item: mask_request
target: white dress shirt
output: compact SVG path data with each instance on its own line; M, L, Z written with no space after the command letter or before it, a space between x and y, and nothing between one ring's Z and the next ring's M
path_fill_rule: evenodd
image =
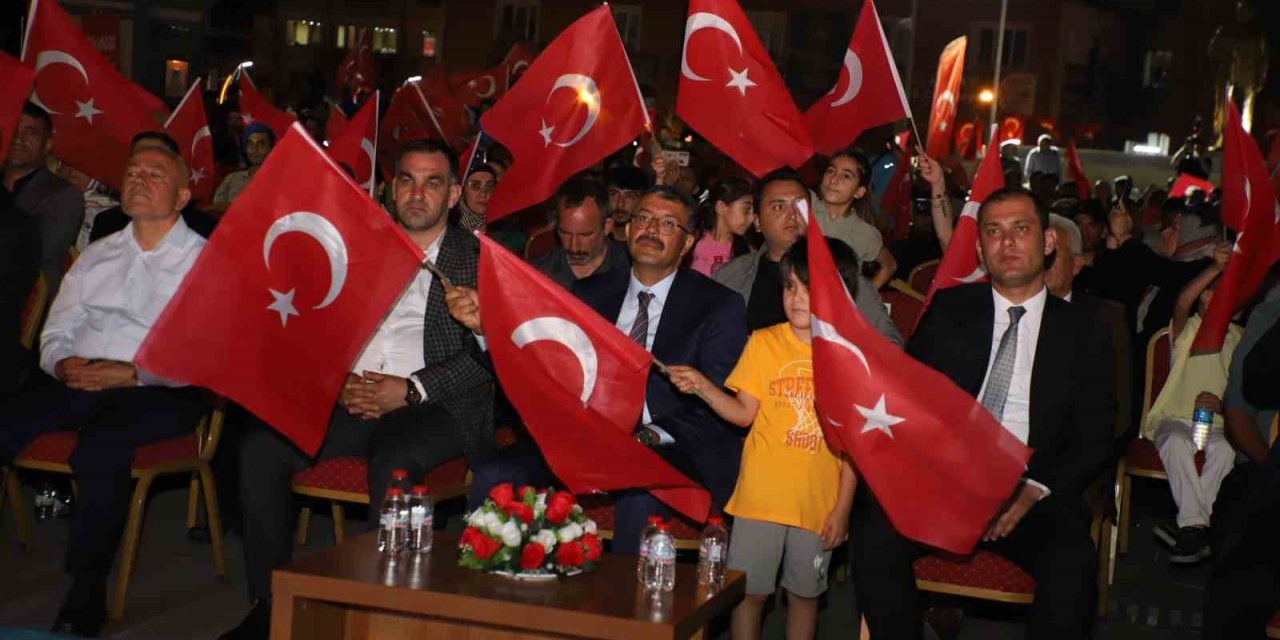
M1025 312L1018 324L1014 366L1005 404L1001 424L1024 444L1028 442L1032 374L1040 329L1048 293L1047 287L1042 287L1040 291L1020 305L1016 305L992 289L995 311L992 341L986 375L977 397L982 398L988 384L990 373L998 352L1000 341L1010 324L1009 309L1014 306L1023 306ZM1041 489L1046 497L1049 492L1048 487L1028 478L1027 482Z
M190 269L206 242L179 217L170 231L156 247L148 251L142 249L135 238L132 221L122 230L88 246L64 278L41 335L41 369L54 376L56 363L70 357L131 362L144 339ZM139 384L174 386L179 385L138 370Z
M433 278L432 270L421 268L383 320L357 360L352 370L357 376L366 370L409 379L425 402L426 398L424 386L412 374L425 367L424 348L425 316ZM437 260L446 228L427 249L425 257L433 263Z
M629 286L615 325L625 334L629 335L639 310L638 294L643 291L654 295L648 302L648 328L645 346L645 350L651 350L653 345L667 297L676 276L675 272L651 286L642 285L632 272ZM675 439L663 430L651 424L651 416L646 400L643 410L642 421L660 435L660 444L671 444Z

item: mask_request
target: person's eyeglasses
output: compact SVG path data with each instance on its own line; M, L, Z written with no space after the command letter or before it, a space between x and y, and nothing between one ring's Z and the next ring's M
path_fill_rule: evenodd
M675 218L669 217L659 218L647 213L638 213L632 217L631 222L641 228L647 227L652 223L656 222L660 231L661 235L668 236L672 235L678 230L690 232L688 228L680 224Z
M496 186L496 182L469 181L466 186L472 190L482 192L492 192Z

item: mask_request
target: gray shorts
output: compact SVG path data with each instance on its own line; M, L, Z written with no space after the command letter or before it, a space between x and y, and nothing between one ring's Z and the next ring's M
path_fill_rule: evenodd
M823 544L821 538L811 531L775 523L736 517L733 523L727 562L728 569L746 572L747 577L746 594L751 595L766 595L774 593L778 580L778 569L782 567L782 587L798 597L816 598L826 591L827 573L831 552L822 550Z

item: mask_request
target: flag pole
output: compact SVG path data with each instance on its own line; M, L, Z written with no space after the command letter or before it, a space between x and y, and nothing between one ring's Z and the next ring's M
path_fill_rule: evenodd
M992 88L993 96L990 113L990 125L995 128L997 121L997 113L1000 93L999 88L1001 76L1004 39L1006 24L1008 0L1002 0L998 29L996 49L996 56L994 70L994 85Z
M433 261L424 256L422 264L422 268L424 268L431 272L435 278L437 278L445 289L452 289L454 286L451 281L438 267Z

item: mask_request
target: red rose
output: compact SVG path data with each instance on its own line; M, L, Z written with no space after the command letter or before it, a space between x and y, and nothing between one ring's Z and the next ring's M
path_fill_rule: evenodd
M474 541L477 536L482 536L481 532L474 527L467 527L462 533L460 537L460 544L466 546L474 546Z
M580 540L585 550L585 557L587 561L594 561L600 558L602 551L602 544L600 538L595 534L587 533L582 536Z
M526 485L519 488L518 495L520 500L524 500L528 495L532 493L536 498L536 490L533 486Z
M584 553L582 544L577 541L567 543L563 543L558 546L556 552L556 560L560 565L568 567L580 567L584 561Z
M505 509L514 499L514 489L512 483L503 483L492 488L489 494L489 498L501 509Z
M535 542L531 542L523 548L520 561L520 567L524 570L532 570L540 568L546 556L546 551L540 543Z
M519 518L524 524L530 524L533 519L533 510L527 505L522 502L511 502L505 509L506 513L510 516Z
M571 515L575 501L573 496L568 492L556 492L550 496L547 502L545 516L548 521L559 526Z
M500 544L488 536L478 532L471 541L470 545L474 554L478 559L483 560L487 559L499 550Z

